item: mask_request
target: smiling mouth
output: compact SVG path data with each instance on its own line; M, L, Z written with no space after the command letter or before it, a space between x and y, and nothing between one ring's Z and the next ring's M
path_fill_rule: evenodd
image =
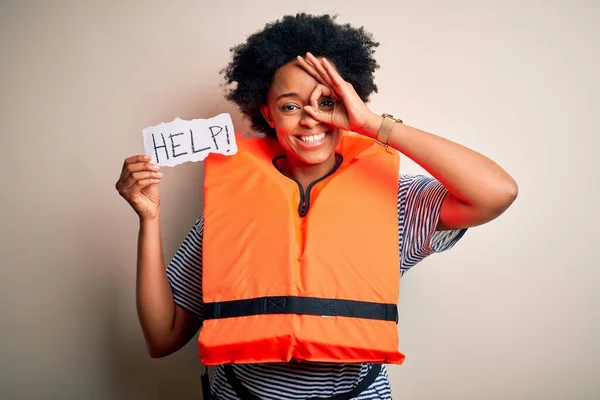
M296 139L306 146L311 147L321 144L330 134L330 132L326 132L314 135L309 135L295 136Z

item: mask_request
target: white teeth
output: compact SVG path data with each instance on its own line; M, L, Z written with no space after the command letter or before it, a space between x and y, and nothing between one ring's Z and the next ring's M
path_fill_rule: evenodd
M304 142L310 142L319 141L325 138L326 134L327 133L323 133L321 134L309 136L302 136L298 138Z

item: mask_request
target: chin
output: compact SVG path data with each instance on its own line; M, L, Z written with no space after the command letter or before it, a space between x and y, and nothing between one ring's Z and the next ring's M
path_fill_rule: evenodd
M326 162L331 159L334 153L333 149L332 151L326 153L316 154L295 153L294 156L297 160L307 165L318 165Z

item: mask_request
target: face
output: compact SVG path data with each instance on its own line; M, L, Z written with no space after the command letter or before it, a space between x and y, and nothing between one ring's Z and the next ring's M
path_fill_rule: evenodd
M298 65L296 61L292 61L277 70L268 94L268 102L261 109L266 120L276 130L278 141L287 153L288 161L300 165L317 165L333 160L335 148L339 143L343 134L339 129L320 122L312 118L302 107L310 105L310 97L318 83L314 78ZM332 98L322 97L316 101L321 111L333 111L335 102Z

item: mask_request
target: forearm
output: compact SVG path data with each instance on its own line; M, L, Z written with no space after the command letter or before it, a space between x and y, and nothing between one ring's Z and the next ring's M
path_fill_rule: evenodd
M493 161L479 153L456 143L430 133L425 132L405 124L395 123L387 143L414 161L426 170L435 178L442 183L455 198L471 208L475 208L490 215L484 219L490 219L502 213L514 200L517 194L517 185L511 176ZM381 116L375 116L370 124L367 134L372 137L376 137L382 120Z
M167 277L163 257L160 224L160 214L155 218L148 221L141 220L138 241L138 248L136 294L137 310L141 326L151 355L160 353L171 346L173 328L175 321L175 305L172 293Z

